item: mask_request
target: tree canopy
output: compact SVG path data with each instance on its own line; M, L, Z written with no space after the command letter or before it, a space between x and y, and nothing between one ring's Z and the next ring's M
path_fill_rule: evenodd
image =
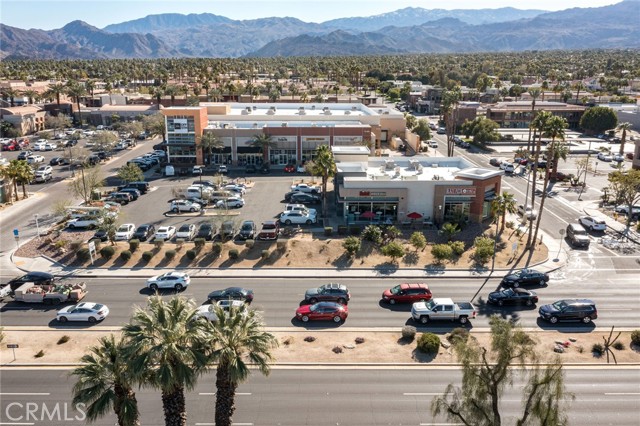
M617 116L614 110L608 107L596 106L586 110L580 121L580 127L587 132L594 134L602 133L608 130L613 129L617 126L618 122Z

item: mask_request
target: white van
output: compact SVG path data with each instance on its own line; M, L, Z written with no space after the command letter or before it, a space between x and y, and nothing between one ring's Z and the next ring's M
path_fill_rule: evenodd
M209 188L204 186L198 185L195 185L188 187L185 194L187 199L199 198L202 199L208 199L212 191L208 189Z
M174 166L170 165L166 165L165 168L165 173L164 173L166 177L175 176L175 170Z

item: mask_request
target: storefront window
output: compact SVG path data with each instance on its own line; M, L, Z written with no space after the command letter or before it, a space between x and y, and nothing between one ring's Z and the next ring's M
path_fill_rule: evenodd
M444 220L448 222L461 222L469 220L469 216L471 203L471 199L468 197L446 197L444 205Z
M348 218L349 222L383 222L388 219L392 221L397 220L397 202L350 202L348 206ZM373 216L369 212L373 212Z
M270 164L275 165L283 165L292 164L296 163L296 150L278 149L274 149L269 151Z

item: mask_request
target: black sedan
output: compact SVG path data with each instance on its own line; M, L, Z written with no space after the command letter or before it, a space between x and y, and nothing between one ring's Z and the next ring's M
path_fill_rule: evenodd
M495 304L502 306L506 304L523 304L527 306L532 306L538 302L538 297L536 292L519 288L510 288L490 293L488 297L488 303Z
M549 280L549 275L546 273L531 269L522 269L504 277L500 284L504 287L514 287L516 288L522 285L537 285L544 286Z
M95 232L91 239L97 239L101 241L102 242L106 242L108 239L108 235L107 231L103 230L99 230Z
M302 204L316 204L320 203L321 199L317 196L311 194L303 193L298 192L300 193L295 193L290 197L290 201L291 203Z
M132 238L141 241L146 241L152 237L155 233L155 226L151 224L144 224L139 226L134 233Z
M212 239L215 233L215 229L213 225L210 223L204 223L199 226L195 239L196 238L203 238L208 241Z
M62 157L53 157L48 164L52 166L61 165L65 164L65 159Z
M51 273L34 271L20 277L15 278L11 280L7 283L13 291L14 291L23 284L28 282L32 282L36 284L50 284L54 282L54 277Z
M211 292L208 296L208 301L212 303L221 300L241 300L247 303L251 303L254 295L253 290L243 288L239 287L230 287L223 290L218 290Z

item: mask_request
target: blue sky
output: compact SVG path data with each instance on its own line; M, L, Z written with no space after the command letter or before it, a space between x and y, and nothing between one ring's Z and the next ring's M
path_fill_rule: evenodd
M34 1L26 0L2 0L0 7L0 23L25 29L36 28L48 30L59 28L74 20L81 20L99 28L112 24L144 17L151 14L170 13L211 13L234 19L253 19L274 16L282 17L287 16L294 17L307 22L320 22L341 17L368 16L389 12L406 7L421 7L427 9L472 9L505 7L509 6L522 9L533 8L552 11L576 7L598 7L616 3L620 0L539 0L523 5L523 1L509 0L450 0L443 2L420 0L409 1L405 0L185 0L56 0Z

